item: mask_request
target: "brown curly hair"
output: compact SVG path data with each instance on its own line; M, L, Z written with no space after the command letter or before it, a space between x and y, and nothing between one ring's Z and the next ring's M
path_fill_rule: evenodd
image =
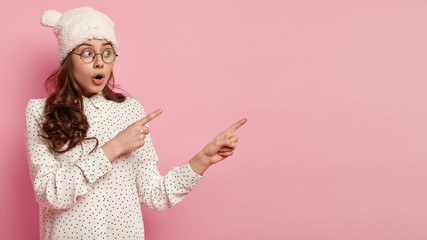
M82 94L80 88L73 77L71 61L71 52L64 60L60 67L46 80L45 85L47 92L50 93L46 101L41 123L41 130L40 137L47 145L49 149L58 153L64 153L70 150L79 144L82 146L82 141L90 139L96 139L96 144L92 152L98 147L98 139L95 137L87 137L86 135L89 128L89 124L85 115ZM114 87L114 78L112 72L108 83L102 91L103 96L108 100L119 102L125 101L126 97L120 93L113 92ZM61 149L68 143L68 145L65 149Z

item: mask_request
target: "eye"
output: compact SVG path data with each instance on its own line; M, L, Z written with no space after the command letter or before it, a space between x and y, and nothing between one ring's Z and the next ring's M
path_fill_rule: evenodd
M113 50L111 49L107 49L103 51L103 56L106 57L111 57L109 56L113 55Z
M81 54L82 57L92 57L93 53L94 52L90 50L86 50L86 49L82 51Z

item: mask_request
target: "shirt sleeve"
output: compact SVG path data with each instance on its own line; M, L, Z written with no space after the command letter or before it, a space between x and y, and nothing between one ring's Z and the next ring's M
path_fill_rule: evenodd
M41 206L54 209L65 209L70 208L76 204L77 197L86 194L92 189L92 185L101 177L106 173L112 169L112 165L101 148L97 148L92 154L75 162L73 166L62 167L54 155L41 140L39 136L39 121L43 107L43 103L36 99L33 99L28 102L25 113L26 124L25 129L25 140L30 176L35 193L36 200Z
M184 199L185 197L195 186L202 178L202 176L197 174L191 168L188 162L180 167L175 167L171 170L167 172L165 176L161 176L157 167L158 158L151 139L151 135L147 133L145 140L145 144L140 148L132 152L132 156L136 173L136 183L140 202L153 210L160 211L173 207ZM146 114L141 104L135 100L136 108L136 119L140 119L146 116Z

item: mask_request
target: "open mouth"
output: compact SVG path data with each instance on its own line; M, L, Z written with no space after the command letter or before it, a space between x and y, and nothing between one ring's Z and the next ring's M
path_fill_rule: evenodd
M104 75L102 74L98 74L93 77L93 82L97 85L99 85L103 83L104 79Z

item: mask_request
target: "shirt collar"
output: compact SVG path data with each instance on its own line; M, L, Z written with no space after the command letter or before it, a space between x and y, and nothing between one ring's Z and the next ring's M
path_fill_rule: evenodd
M88 103L97 109L99 109L105 101L107 101L104 97L102 91L101 91L89 98L82 96L85 107Z

